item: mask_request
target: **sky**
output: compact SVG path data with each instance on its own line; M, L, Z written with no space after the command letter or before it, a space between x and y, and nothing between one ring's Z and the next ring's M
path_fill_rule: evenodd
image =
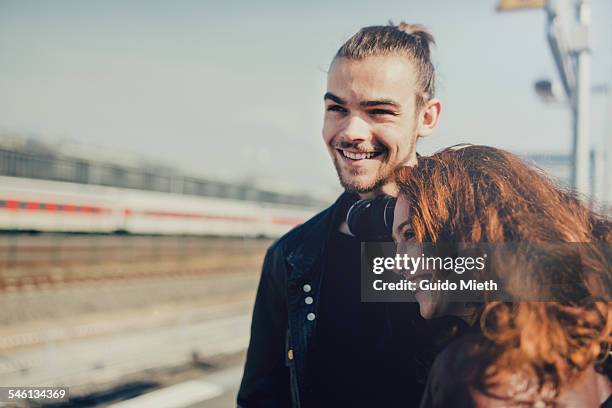
M335 172L321 138L326 72L337 48L362 26L404 21L424 24L433 32L437 43L433 53L437 74L437 94L443 104L439 125L434 134L419 142L418 152L430 153L443 147L463 142L488 144L521 152L569 152L571 148L571 116L564 104L544 104L533 92L533 81L558 76L545 36L545 11L531 10L501 13L494 11L499 0L363 1L224 1L179 1L0 0L0 132L17 133L52 141L65 140L135 153L211 178L252 182L279 187L288 186L321 195L340 189ZM592 0L592 84L612 83L612 0ZM592 96L592 143L598 147L612 131L606 121L605 95Z

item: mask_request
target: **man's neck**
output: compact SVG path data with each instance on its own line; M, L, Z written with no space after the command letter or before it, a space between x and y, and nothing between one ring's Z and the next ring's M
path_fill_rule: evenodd
M360 199L372 199L378 196L383 195L387 195L397 197L399 190L397 186L394 182L390 182L375 190L365 193L358 193Z

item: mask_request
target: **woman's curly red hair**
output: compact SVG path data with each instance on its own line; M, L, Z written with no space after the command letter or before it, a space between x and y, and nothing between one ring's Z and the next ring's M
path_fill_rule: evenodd
M610 254L605 252L612 241L611 220L597 214L582 203L575 194L556 185L540 170L527 164L510 152L486 146L469 145L461 148L448 148L429 157L420 157L417 166L397 169L396 178L401 196L407 200L410 210L408 217L417 240L421 242L499 243L506 242L524 242L548 244L585 243L588 249L577 250L586 268L565 268L563 272L575 281L582 281L589 294L583 299L572 301L539 302L529 301L510 303L494 301L486 303L482 311L480 322L483 333L495 346L495 369L513 372L528 371L535 376L540 390L551 389L556 393L563 387L573 381L587 368L608 360L612 341L612 304L608 301L611 289ZM547 257L528 259L529 265L524 269L535 275L534 282L549 282L544 275L550 271L551 261L563 266L568 255L560 252ZM489 384L485 377L494 378L495 374L489 370L478 388L485 392ZM496 274L513 274L512 268L499 265L494 269ZM540 291L550 290L542 285Z

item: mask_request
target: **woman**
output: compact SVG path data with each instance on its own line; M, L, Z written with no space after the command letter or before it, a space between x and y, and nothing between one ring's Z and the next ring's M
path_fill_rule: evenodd
M451 344L436 360L428 381L428 388L422 407L469 406L545 406L598 407L612 394L608 362L612 337L612 304L608 301L612 292L609 251L600 242L610 243L610 220L600 217L586 207L572 194L558 188L539 171L526 165L517 156L485 145L446 149L429 157L421 157L417 166L398 169L397 180L400 191L394 214L394 234L399 242L397 251L418 254L424 247L429 256L441 242L448 253L448 243L455 243L451 253L457 256L466 244L485 244L494 251L481 278L494 278L503 284L504 294L512 299L555 300L551 302L533 301L507 303L484 293L485 303L448 302L448 293L429 291L416 292L422 316L428 318L450 315L458 316L474 327L479 329ZM420 270L409 279L416 280L434 277L440 272ZM519 244L519 252L509 253L507 243Z

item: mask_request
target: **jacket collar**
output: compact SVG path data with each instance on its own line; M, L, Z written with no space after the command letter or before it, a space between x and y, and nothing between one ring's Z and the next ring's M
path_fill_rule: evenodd
M299 239L299 243L290 251L286 258L287 262L292 266L293 271L288 281L297 281L308 280L309 275L317 261L321 258L333 231L337 226L336 220L339 212L343 207L343 203L353 195L353 193L344 192L334 203L322 213L321 217L312 224Z

